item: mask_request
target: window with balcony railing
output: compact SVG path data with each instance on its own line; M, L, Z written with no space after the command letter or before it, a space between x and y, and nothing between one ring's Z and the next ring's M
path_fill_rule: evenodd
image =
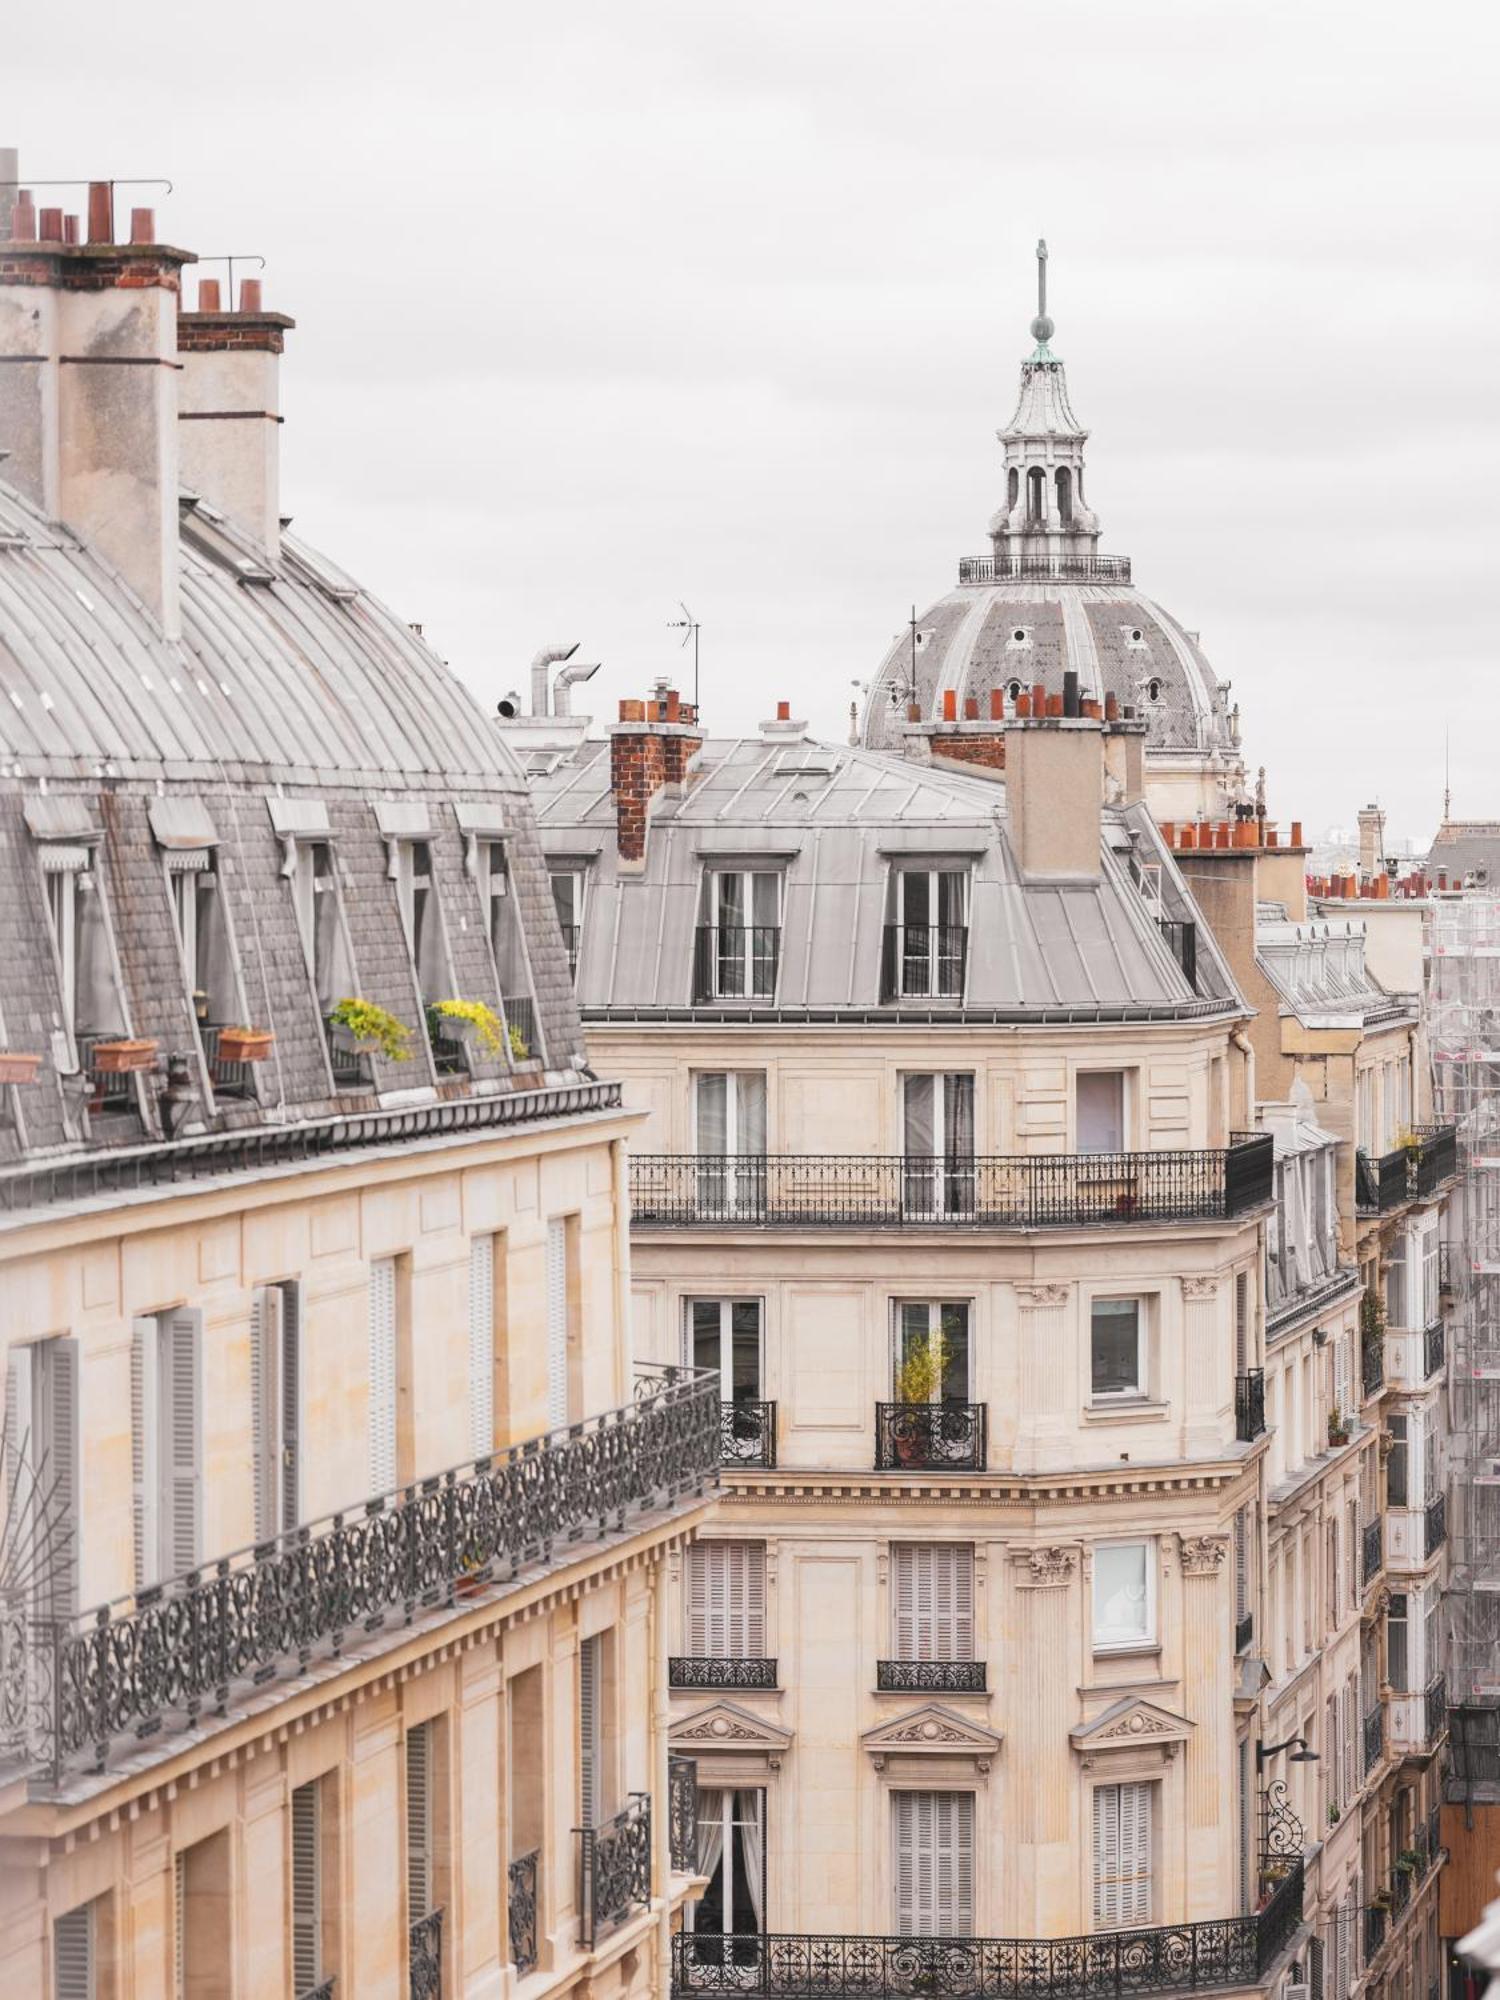
M960 1000L964 994L967 950L968 870L956 867L925 867L917 864L896 868L891 875L883 943L881 995L883 1000L927 999Z
M776 994L781 935L780 918L782 879L776 870L712 869L705 873L700 918L695 940L694 999L701 1002L718 1001L771 1002Z

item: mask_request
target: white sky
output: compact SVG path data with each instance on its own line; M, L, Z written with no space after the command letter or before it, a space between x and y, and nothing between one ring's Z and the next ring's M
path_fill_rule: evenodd
M900 8L767 0L755 7L612 0L536 5L121 6L87 0L6 19L0 126L29 176L169 175L159 234L202 252L263 252L267 303L297 315L285 370L285 502L301 529L427 631L486 702L517 686L539 644L576 639L605 666L587 693L596 716L684 662L666 625L684 598L702 622L704 711L716 730L752 725L784 696L823 733L844 733L852 679L869 677L905 617L948 589L957 556L982 552L1032 301L1034 239L1050 240L1050 302L1109 551L1134 556L1138 583L1194 629L1242 705L1250 760L1268 765L1271 810L1321 828L1378 795L1396 832L1425 836L1440 808L1446 728L1457 812L1500 815L1495 617L1490 600L1499 422L1495 7L1382 0L929 0Z

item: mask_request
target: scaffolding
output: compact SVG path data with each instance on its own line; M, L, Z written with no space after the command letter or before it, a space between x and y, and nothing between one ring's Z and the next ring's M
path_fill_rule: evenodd
M1500 891L1469 888L1455 892L1430 892L1425 931L1427 1021L1437 1120L1457 1126L1461 1175L1448 1204L1442 1283L1448 1307L1448 1507L1450 1570L1444 1608L1453 1794L1465 1799L1500 1798Z

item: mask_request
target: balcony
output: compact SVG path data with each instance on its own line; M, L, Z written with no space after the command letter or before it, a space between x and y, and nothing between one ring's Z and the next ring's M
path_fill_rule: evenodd
M932 1660L879 1660L877 1664L877 1692L910 1692L985 1693L987 1685L987 1663L983 1660L944 1661Z
M669 1863L673 1873L692 1875L698 1872L697 1847L697 1823L698 1767L695 1759L673 1755L668 1760Z
M1418 1142L1410 1173L1410 1191L1413 1199L1428 1199L1457 1174L1458 1167L1456 1126L1448 1125L1426 1125L1413 1128Z
M776 926L702 926L697 927L695 942L693 996L696 1003L726 1000L771 1003L776 993L781 930Z
M673 1937L672 1992L675 2000L697 1995L755 1995L757 2000L910 2000L921 1994L956 2000L1042 2000L1042 1996L1066 1996L1066 2000L1116 2000L1120 1994L1162 1994L1258 1986L1289 1944L1303 1920L1303 1867L1298 1859L1259 1912L1215 1920L1049 1939L910 1936L744 1934L728 1940L711 1933L682 1932Z
M440 1908L417 1919L409 1926L409 2000L441 2000L442 1986L442 1932L444 1911Z
M254 1079L256 1064L249 1062L225 1058L220 1052L220 1038L228 1024L199 1023L199 1037L215 1098L240 1098L254 1100L256 1095Z
M1447 1689L1445 1676L1440 1673L1431 1680L1424 1692L1424 1706L1425 1744L1429 1749L1435 1747L1441 1739L1447 1728Z
M1367 1965L1376 1957L1385 1942L1387 1926L1387 1907L1383 1904L1372 1904L1364 1909L1364 1958Z
M1264 1372L1258 1368L1236 1375L1235 1383L1236 1439L1248 1443L1263 1435L1266 1429L1264 1379Z
M623 1533L631 1520L697 1497L717 1484L720 1452L718 1380L712 1375L669 1369L642 1376L634 1404L385 1494L63 1622L47 1623L22 1612L0 1614L0 1682L9 1692L0 1716L0 1760L50 1767L55 1782L79 1764L101 1772L116 1758L140 1755L142 1741L170 1729L201 1727L262 1697L266 1682L303 1675L384 1629L397 1633L421 1614L495 1588L572 1557L587 1542Z
M819 1155L638 1155L631 1158L631 1200L636 1226L690 1226L719 1223L818 1229L977 1227L1015 1229L1101 1227L1233 1219L1271 1199L1273 1143L1269 1135L1251 1135L1224 1150L1147 1152L1123 1154L962 1157Z
M1361 1349L1361 1377L1363 1396L1367 1399L1379 1393L1385 1384L1384 1338L1377 1334L1362 1340Z
M625 1809L601 1827L579 1829L580 1853L579 1899L581 1944L591 1950L600 1938L627 1918L633 1909L648 1907L651 1895L651 1802L649 1794L636 1792Z
M507 1874L507 1912L510 1959L518 1977L522 1977L536 1966L538 1957L538 1850L533 1850L510 1861Z
M1445 1363L1445 1324L1440 1318L1423 1330L1423 1382L1430 1380L1442 1371Z
M1356 1151L1356 1211L1361 1214L1379 1214L1396 1208L1408 1200L1408 1157L1405 1149L1397 1148L1381 1156L1370 1156L1362 1150Z
M925 1471L983 1471L987 1458L987 1409L986 1405L943 1401L939 1403L877 1403L876 1408L876 1470Z
M1131 562L1129 558L1100 554L1026 555L1009 554L959 559L959 584L979 585L1010 581L1081 582L1129 584L1131 580Z
M1446 1541L1446 1497L1440 1493L1426 1505L1424 1516L1424 1553L1427 1561L1434 1557Z
M1383 1524L1379 1516L1365 1524L1362 1530L1362 1586L1367 1589L1384 1567L1384 1545Z
M1364 1774L1367 1778L1380 1762L1384 1752L1385 1742L1383 1705L1377 1701L1374 1707L1365 1715L1363 1723Z
M668 1685L674 1689L708 1689L775 1690L777 1686L777 1661L775 1657L703 1656L672 1656L669 1660Z
M910 998L960 1000L964 993L968 927L952 925L905 925L889 923L884 926L882 958L881 1001L892 1002Z
M504 995L501 1001L512 1062L518 1064L541 1059L541 1049L537 1027L535 1005L530 995Z
M1361 1150L1356 1152L1356 1210L1362 1214L1386 1213L1411 1200L1428 1200L1457 1174L1456 1127L1431 1125L1414 1127L1411 1143L1375 1157Z
M725 1466L765 1469L774 1469L776 1462L776 1401L737 1399L721 1403L721 1461Z

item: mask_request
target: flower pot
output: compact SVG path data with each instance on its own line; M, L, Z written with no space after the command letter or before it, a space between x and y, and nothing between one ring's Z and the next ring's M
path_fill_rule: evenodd
M33 1082L41 1060L41 1055L16 1051L0 1051L0 1084L26 1085Z
M223 1061L241 1063L257 1063L268 1059L274 1039L272 1031L246 1028L226 1028L220 1030L218 1040L218 1054Z
M378 1045L375 1041L356 1037L351 1030L339 1023L332 1023L333 1046L337 1052L361 1056L377 1053Z
M90 1067L95 1074L124 1074L148 1070L154 1067L159 1044L155 1039L119 1040L95 1042L90 1059Z

